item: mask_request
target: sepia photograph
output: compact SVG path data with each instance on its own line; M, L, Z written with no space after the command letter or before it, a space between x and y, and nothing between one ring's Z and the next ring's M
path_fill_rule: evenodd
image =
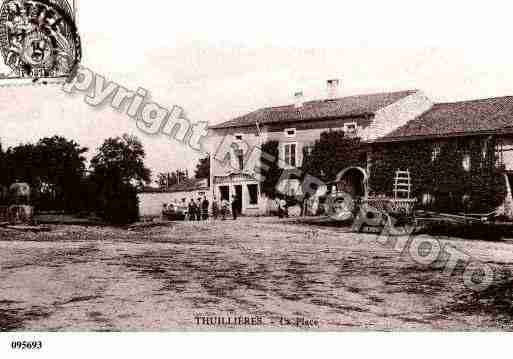
M135 2L84 0L2 0L0 8L0 333L6 335L5 353L45 352L48 343L75 332L86 342L104 340L114 333L127 333L118 343L172 338L173 333L197 333L196 344L211 333L254 336L266 332L279 346L280 334L337 334L344 335L392 332L425 333L505 333L513 331L513 52L508 6L486 4L381 2L342 3L258 2L178 2L158 0Z

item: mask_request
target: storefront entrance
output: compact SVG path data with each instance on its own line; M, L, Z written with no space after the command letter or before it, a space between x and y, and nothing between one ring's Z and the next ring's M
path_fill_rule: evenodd
M245 215L256 215L261 214L259 186L257 180L253 177L246 174L231 174L231 175L214 178L214 195L221 200L228 200L231 206L233 198L236 197L236 202L234 204L239 213Z
M234 186L235 190L235 194L237 199L235 204L238 212L239 214L242 213L242 206L243 200L242 195L242 185L236 185Z
M220 200L223 201L230 201L229 188L229 186L221 186L219 187L220 193Z

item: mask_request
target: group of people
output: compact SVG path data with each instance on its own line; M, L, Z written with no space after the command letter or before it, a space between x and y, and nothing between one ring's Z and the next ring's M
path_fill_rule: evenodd
M199 198L195 201L192 197L187 204L185 197L183 198L180 206L176 205L176 209L180 208L182 211L186 211L185 220L193 221L208 220L211 213L213 219L217 219L220 218L224 220L228 218L231 214L235 220L239 213L237 196L233 196L231 202L225 199L223 199L220 204L214 196L211 206L211 211L209 211L210 207L210 201L204 196L203 198ZM169 207L165 204L164 204L164 211Z
M195 201L191 198L188 205L187 220L193 221L208 220L209 212L209 202L205 195L203 199L199 198Z

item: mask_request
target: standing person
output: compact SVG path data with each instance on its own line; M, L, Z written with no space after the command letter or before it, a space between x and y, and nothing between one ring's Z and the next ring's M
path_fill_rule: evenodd
M165 220L166 218L167 204L165 203L163 203L162 207L161 216L161 220Z
M278 197L276 199L276 203L278 211L278 216L279 218L283 218L283 209L281 199L282 198Z
M281 215L280 208L280 202L278 197L276 197L273 201L273 205L276 210L276 212L275 212L278 217L282 216Z
M226 220L226 217L228 213L229 204L227 200L225 199L224 198L221 202L221 210L222 220Z
M310 194L308 191L303 197L302 202L301 212L301 216L308 216L308 208L309 204Z
M186 202L186 198L182 198L179 208L180 210L184 215L183 221L188 219L188 207Z
M233 218L235 221L237 218L237 207L238 199L236 195L235 194L232 198L231 206Z
M196 204L196 219L197 221L201 221L202 217L202 203L201 198L198 198Z
M217 220L219 212L219 206L216 198L214 195L212 205L212 215L214 220Z
M313 196L311 202L311 204L310 209L313 216L315 216L319 215L319 197L317 196Z
M201 204L202 204L202 214L203 220L208 220L208 218L209 202L207 199L205 195Z
M193 221L195 220L196 212L196 205L193 199L191 198L189 203L188 208L189 221Z

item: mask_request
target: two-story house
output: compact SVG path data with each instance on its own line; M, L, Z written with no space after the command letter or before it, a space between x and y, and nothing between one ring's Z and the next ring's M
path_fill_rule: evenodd
M260 178L252 165L255 156L262 155L254 150L267 141L274 140L279 142L279 153L281 166L285 168L301 167L303 159L303 153L309 149L320 136L322 132L329 130L343 130L348 135L358 136L364 141L373 141L404 125L429 110L433 104L421 91L416 90L337 97L338 80L328 80L326 99L304 102L301 93L297 93L292 104L276 107L262 108L231 120L209 127L212 132L211 189L215 198L230 200L235 194L240 201L240 208L243 214L260 214L264 212L267 202L260 190Z

